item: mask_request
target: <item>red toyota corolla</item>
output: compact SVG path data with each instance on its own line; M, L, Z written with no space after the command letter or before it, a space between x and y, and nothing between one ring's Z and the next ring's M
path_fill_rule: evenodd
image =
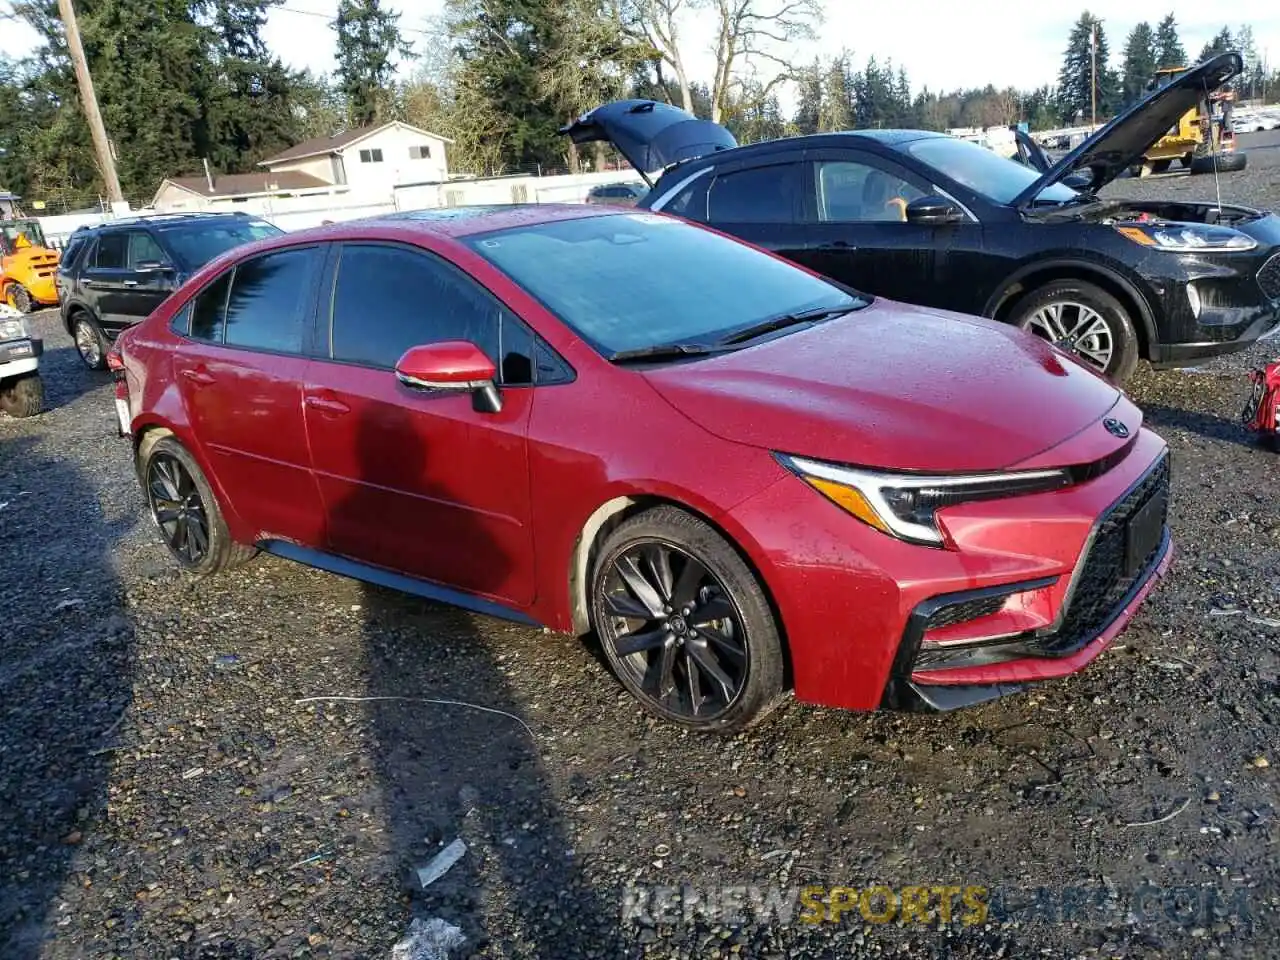
M1122 393L1042 340L991 321L869 299L741 242L671 217L582 205L427 211L319 228L244 246L211 263L117 344L112 356L122 433L130 436L153 518L177 560L195 573L217 572L262 550L341 574L559 631L596 632L619 679L652 713L696 729L732 731L763 715L790 686L802 700L845 708L965 706L1085 666L1119 633L1170 561L1168 450Z

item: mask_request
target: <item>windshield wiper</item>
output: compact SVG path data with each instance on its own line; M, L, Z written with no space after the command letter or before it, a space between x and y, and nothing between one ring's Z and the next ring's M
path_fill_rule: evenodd
M848 313L858 308L857 305L838 308L826 307L794 312L773 317L733 332L718 340L717 345L725 346L741 344L769 333L789 327L810 323L814 323Z
M711 355L728 352L726 347L719 345L711 345L696 343L667 343L616 351L606 358L613 363L640 361L659 361Z

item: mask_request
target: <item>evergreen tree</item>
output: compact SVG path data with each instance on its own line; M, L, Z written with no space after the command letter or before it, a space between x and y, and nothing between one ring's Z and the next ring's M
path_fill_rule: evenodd
M1059 109L1063 122L1073 122L1081 117L1086 122L1092 122L1095 93L1098 122L1113 112L1119 101L1119 80L1109 66L1109 51L1105 33L1099 20L1086 10L1072 28L1059 77ZM1096 65L1096 88L1092 85Z
M399 29L399 14L384 8L381 0L340 0L336 18L331 25L337 34L337 81L348 108L348 118L351 124L361 126L390 119L392 104L390 94L397 56L408 56L412 51Z
M823 68L821 62L815 59L812 65L801 70L797 78L797 107L792 123L799 135L818 133L822 106L823 80Z
M1179 37L1176 21L1174 14L1170 13L1161 20L1156 30L1155 41L1155 56L1157 68L1181 67L1190 66L1187 62L1187 55Z
M1122 74L1121 96L1123 105L1128 106L1140 100L1146 95L1148 86L1154 80L1157 63L1156 37L1149 24L1144 21L1134 27L1127 39L1125 47Z
M1233 51L1236 49L1234 40L1228 27L1225 27L1210 41L1203 47L1197 62L1202 62L1220 54Z

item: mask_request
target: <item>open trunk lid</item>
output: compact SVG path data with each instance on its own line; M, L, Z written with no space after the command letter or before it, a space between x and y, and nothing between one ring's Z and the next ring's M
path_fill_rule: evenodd
M1182 73L1112 120L1046 171L1014 200L1016 207L1030 203L1046 188L1077 172L1092 174L1090 190L1096 192L1138 160L1176 124L1181 116L1198 105L1200 100L1244 71L1240 54L1232 52L1213 57Z
M633 99L609 102L595 108L559 130L577 144L599 141L611 142L651 187L650 175L680 162L695 159L708 153L735 148L738 144L732 134L719 124L697 118L681 109L658 101Z

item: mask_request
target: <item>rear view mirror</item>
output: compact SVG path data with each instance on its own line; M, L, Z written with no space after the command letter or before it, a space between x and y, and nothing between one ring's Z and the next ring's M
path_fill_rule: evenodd
M494 362L473 343L466 341L446 341L412 347L404 353L396 365L395 372L400 383L415 390L472 393L475 397L476 410L495 413L501 409L501 399L495 381L497 371Z
M927 195L909 202L906 207L906 218L908 222L921 225L942 225L963 222L966 215L954 201L939 195Z

